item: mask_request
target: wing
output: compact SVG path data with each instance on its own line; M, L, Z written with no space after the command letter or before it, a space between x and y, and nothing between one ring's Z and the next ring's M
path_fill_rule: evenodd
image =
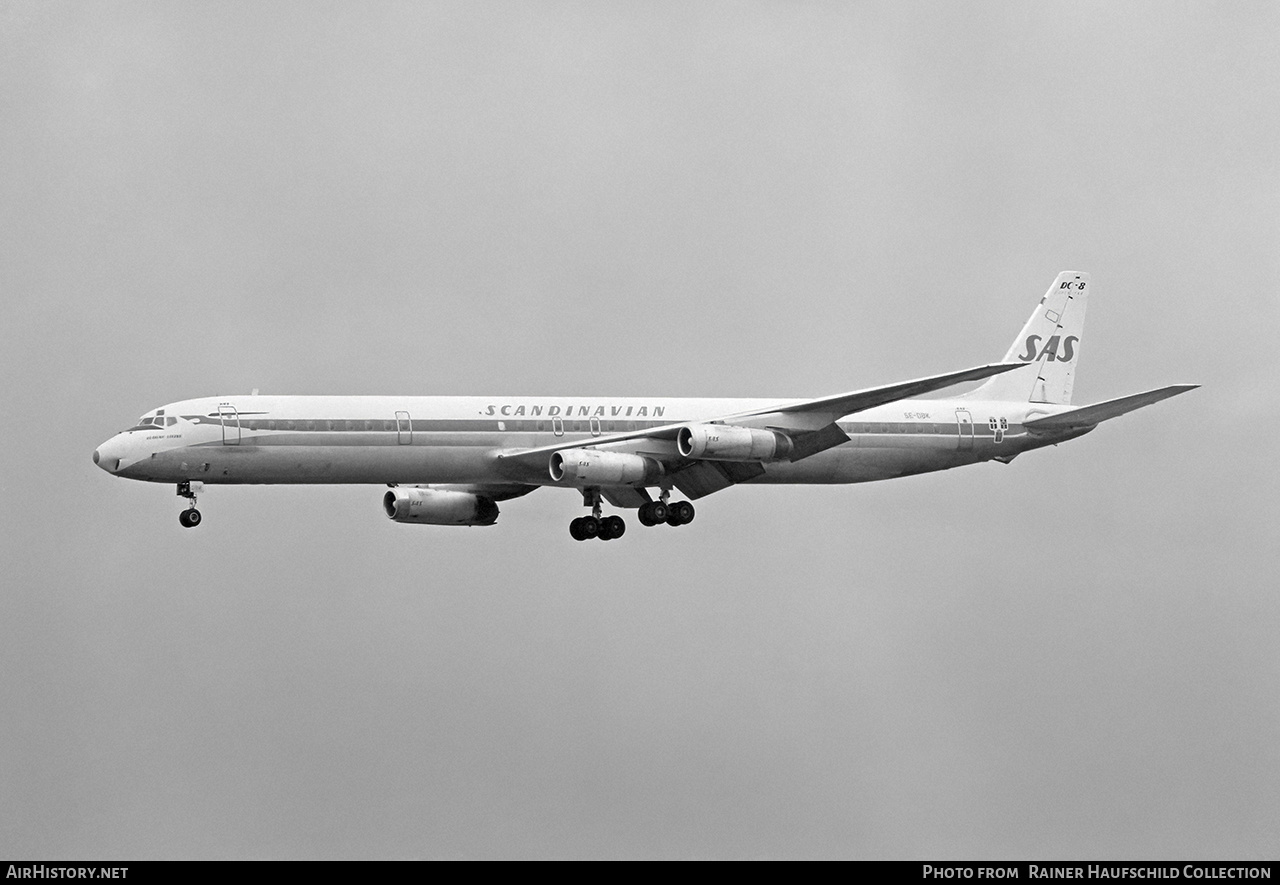
M760 409L669 424L643 430L561 442L536 448L498 451L494 456L500 473L525 482L545 482L548 456L557 451L580 448L597 449L623 448L648 455L662 462L679 488L691 497L699 497L764 473L764 467L758 462L701 461L681 458L673 447L678 430L690 424L721 424L780 431L793 441L788 461L800 460L849 440L848 436L834 423L841 417L881 405L1026 367L1026 363L996 363L954 372L814 399L782 403ZM647 451L645 443L654 443L653 451Z

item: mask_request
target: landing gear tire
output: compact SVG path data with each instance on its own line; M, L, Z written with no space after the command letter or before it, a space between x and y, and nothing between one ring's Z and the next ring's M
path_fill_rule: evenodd
M591 516L579 517L572 520L569 528L571 536L576 540L580 541L598 537L602 531L601 521Z
M625 532L626 526L625 522L621 517L615 516L610 516L600 520L600 530L598 536L601 540L611 540L621 537Z
M641 506L639 510L639 519L642 525L649 526L659 525L666 522L669 508L666 504L660 501L651 501Z
M186 528L192 528L198 526L202 519L200 512L196 508L196 495L193 491L191 481L178 482L176 494L181 497L186 498L189 503L188 509L180 513L179 518L180 524ZM196 487L201 489L201 484L197 482Z
M686 501L679 501L669 506L667 515L665 521L669 526L680 526L690 523L694 519L695 513L693 505Z

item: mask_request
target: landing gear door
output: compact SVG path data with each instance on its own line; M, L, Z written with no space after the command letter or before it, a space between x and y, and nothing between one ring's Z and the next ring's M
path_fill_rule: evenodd
M219 404L218 410L222 431L222 445L239 445L241 440L241 429L237 409L231 404Z
M408 411L396 411L397 437L397 442L401 445L412 445L412 423Z
M971 413L964 409L956 409L956 416L958 431L958 450L963 451L972 450L974 441L974 427Z

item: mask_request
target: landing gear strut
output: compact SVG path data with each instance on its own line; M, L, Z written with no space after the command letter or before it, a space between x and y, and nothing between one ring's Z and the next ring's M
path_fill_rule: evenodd
M190 503L188 509L181 512L179 516L179 523L186 528L192 528L198 526L202 520L202 515L196 508L196 494L192 491L190 482L179 482L177 486L177 495L188 499Z

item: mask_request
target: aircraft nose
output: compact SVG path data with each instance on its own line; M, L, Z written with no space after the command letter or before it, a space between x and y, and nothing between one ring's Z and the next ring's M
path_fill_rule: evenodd
M93 462L102 469L110 473L114 473L119 469L120 459L117 455L113 454L109 443L105 443L93 451Z

